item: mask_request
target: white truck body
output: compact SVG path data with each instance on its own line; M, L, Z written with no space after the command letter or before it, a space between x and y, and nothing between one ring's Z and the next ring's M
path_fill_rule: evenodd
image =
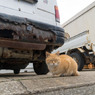
M69 39L65 41L64 45L63 45L57 49L52 51L52 53L55 53L59 51L61 53L65 53L65 54L69 51L73 49L74 49L85 46L87 49L91 49L89 45L90 45L89 41L90 43L89 35L89 31L85 31L81 33L73 37L72 37Z
M9 3L8 0L1 0L0 3L0 13L3 13L16 16L28 18L33 20L42 22L47 23L53 25L58 25L59 27L59 23L57 21L56 23L55 16L55 11L54 6L57 5L56 0L38 0L38 2L31 4L33 3L30 3L33 1L36 1L34 0L9 0ZM32 1L31 2L28 2L26 1Z
M45 55L46 51L50 52L57 47L62 46L64 42L64 29L60 27L59 26L60 19L57 5L56 0L1 0L0 5L0 70L3 69L10 69L14 71L14 74L18 74L20 71L20 69L24 69L29 63L33 63L33 67L36 74L40 75L41 74L45 74L49 71L45 61L46 56Z

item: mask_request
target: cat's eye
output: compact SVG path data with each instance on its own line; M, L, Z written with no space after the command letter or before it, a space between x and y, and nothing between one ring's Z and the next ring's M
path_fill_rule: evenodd
M56 63L57 60L51 60L51 63Z

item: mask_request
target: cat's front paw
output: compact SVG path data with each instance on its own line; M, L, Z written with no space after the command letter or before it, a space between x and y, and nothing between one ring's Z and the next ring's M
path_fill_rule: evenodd
M64 77L64 74L61 74L60 77Z
M48 72L47 74L48 76L52 76L54 75L50 72Z

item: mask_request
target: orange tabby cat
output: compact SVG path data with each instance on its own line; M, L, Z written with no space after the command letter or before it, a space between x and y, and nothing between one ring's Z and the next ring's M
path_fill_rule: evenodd
M74 59L67 55L59 55L59 52L53 54L51 53L46 52L46 63L50 72L53 74L51 75L58 75L56 76L67 75L71 75L78 76L79 74L78 70L77 72L78 67L77 64Z

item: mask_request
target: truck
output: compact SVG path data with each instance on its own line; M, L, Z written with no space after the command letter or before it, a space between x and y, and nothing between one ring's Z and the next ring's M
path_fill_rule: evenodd
M81 71L83 69L84 65L87 66L91 65L95 67L95 26L94 28L95 22L95 2L94 2L88 6L80 12L66 22L61 26L65 29L63 30L69 34L69 38L65 41L64 45L60 47L59 48L52 51L52 53L56 53L58 50L60 53L61 54L67 54L71 56L71 57L75 59L75 60L78 64L78 70Z
M60 27L60 20L58 8L56 0L14 0L2 0L0 3L0 70L5 69L7 70L10 69L14 71L14 74L19 74L20 70L26 68L27 65L31 62L33 63L33 67L36 74L40 75L41 74L46 74L48 73L48 69L46 64L45 61L45 53L46 51L50 52L54 49L58 48L60 46L64 43L64 29Z

